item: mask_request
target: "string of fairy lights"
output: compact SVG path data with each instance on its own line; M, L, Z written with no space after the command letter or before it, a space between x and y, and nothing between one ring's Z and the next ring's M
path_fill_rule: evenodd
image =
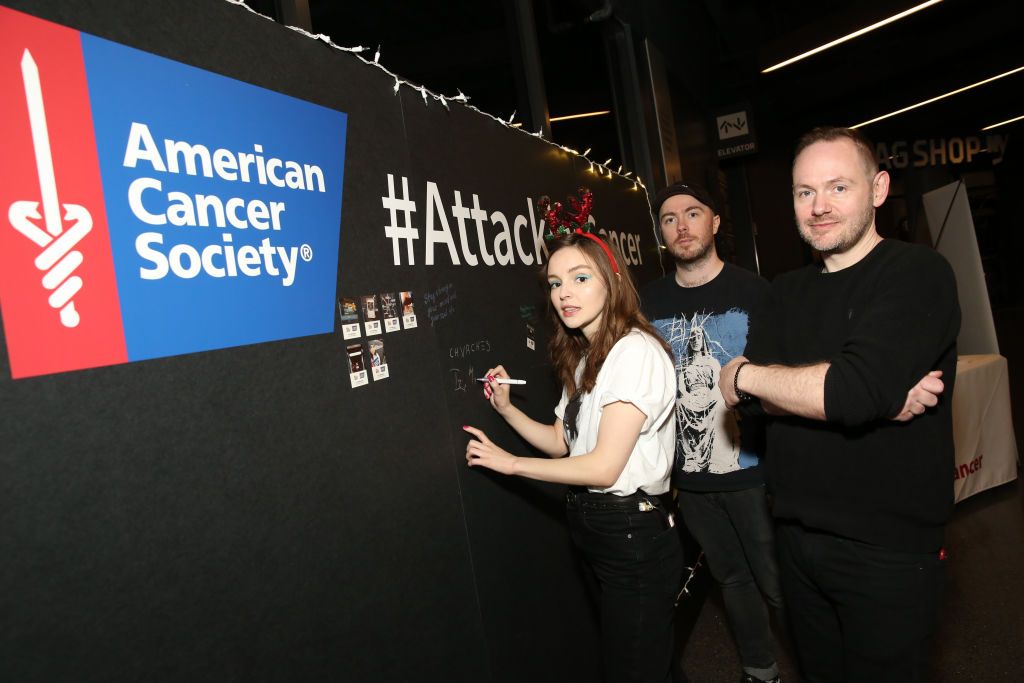
M702 561L704 557L703 551L700 551L697 558L692 566L684 567L689 573L675 599L674 604L677 608L683 598L690 595L689 585L694 578L698 570L702 565Z
M397 95L402 87L406 87L420 94L425 106L432 100L440 103L445 109L449 109L449 103L457 102L478 113L488 117L509 129L538 139L567 153L581 158L589 164L587 172L599 177L610 179L614 177L619 177L632 184L632 190L647 189L642 180L631 171L623 172L623 165L613 168L612 157L600 163L589 158L590 148L581 153L577 150L544 138L542 129L535 132L524 130L520 124L512 125L516 115L515 111L505 120L469 104L470 98L459 90L455 96L447 96L433 92L424 86L407 81L389 70L379 62L381 52L380 45L375 49L364 46L347 47L335 44L327 34L315 34L296 26L285 27L307 37L322 42L334 49L351 54L365 63L381 70L394 80L393 92ZM244 0L224 0L231 4L241 6L250 12L267 20L274 21L274 19L258 12L245 4ZM373 59L368 59L362 55L373 50Z

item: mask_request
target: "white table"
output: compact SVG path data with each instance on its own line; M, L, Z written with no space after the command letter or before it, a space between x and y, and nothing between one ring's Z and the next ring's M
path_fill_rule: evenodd
M976 493L1013 480L1017 477L1017 450L1011 415L1007 359L999 355L965 355L958 358L956 379L953 397L953 424L955 451L954 494L957 502Z

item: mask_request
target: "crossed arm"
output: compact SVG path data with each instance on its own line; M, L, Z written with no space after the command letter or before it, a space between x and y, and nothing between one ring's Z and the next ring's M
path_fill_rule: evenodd
M946 369L959 330L960 316L953 271L941 257L926 249L892 247L879 253L878 259L860 280L855 293L813 295L818 282L801 271L778 278L751 320L746 352L757 360L751 363L743 356L732 359L722 370L719 385L728 407L735 407L739 402L736 390L757 397L765 412L853 426L881 420L909 421L937 404L946 387L937 365ZM806 328L814 324L826 326L818 331ZM787 359L807 359L783 366Z
M741 402L736 393L736 387L742 392L759 398L765 411L772 415L793 415L821 421L826 420L824 393L825 378L830 367L827 362L795 367L776 365L754 365L741 355L730 361L723 369L720 377L719 386L728 407L733 408ZM901 411L889 419L906 422L923 413L927 408L936 406L945 384L941 381L942 371L931 371L909 390Z

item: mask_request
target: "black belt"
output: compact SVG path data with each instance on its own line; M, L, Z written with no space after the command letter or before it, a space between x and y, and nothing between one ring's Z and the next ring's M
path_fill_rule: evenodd
M658 510L667 516L669 508L662 496L650 495L641 489L627 496L623 496L611 493L592 492L583 487L570 487L566 495L567 504L577 504L598 509L621 510L634 510L642 512L649 512Z

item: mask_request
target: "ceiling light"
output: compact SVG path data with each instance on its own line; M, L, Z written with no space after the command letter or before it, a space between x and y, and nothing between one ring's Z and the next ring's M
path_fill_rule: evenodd
M881 27L899 20L916 12L938 3L943 0L930 0L923 3L842 37L772 66L762 71L762 73L767 73L778 69L833 47Z
M1004 121L987 126L980 130L988 130L1007 124L1024 119L1024 114Z
M549 122L553 122L597 116L611 114L610 110L605 110L601 111L597 111L585 113L570 115L549 118Z
M938 96L903 108L861 123L849 127L858 128L905 112L960 93L979 86L1024 70L1024 66L1014 69Z

